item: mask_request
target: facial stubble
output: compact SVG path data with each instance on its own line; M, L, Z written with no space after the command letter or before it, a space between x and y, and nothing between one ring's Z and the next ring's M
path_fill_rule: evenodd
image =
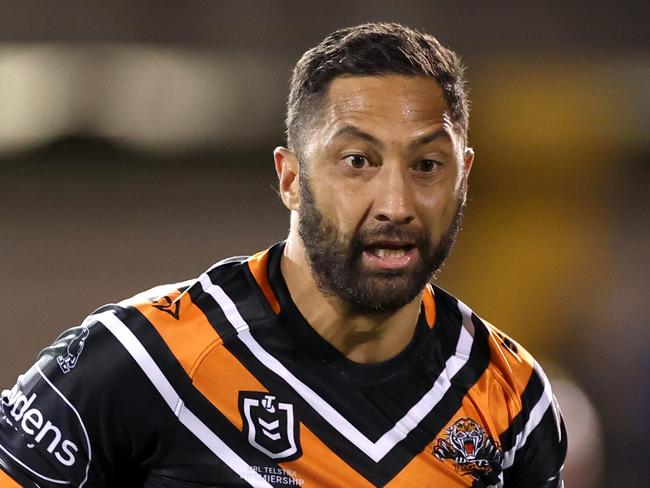
M440 268L450 253L461 227L465 203L466 185L464 181L457 195L455 212L452 221L437 243L432 243L430 235L421 228L415 228L408 224L397 224L390 222L383 222L372 228L360 228L350 237L341 235L335 226L324 217L316 202L308 179L305 174L301 174L300 183L301 198L298 229L313 276L321 292L334 298L351 313L387 313L394 312L413 301ZM371 271L363 267L362 256L367 243L385 239L413 242L421 258L413 270L391 270Z

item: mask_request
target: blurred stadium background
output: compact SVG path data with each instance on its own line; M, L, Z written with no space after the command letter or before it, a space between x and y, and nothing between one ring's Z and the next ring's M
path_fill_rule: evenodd
M157 284L190 278L224 256L254 252L284 238L288 225L287 214L274 192L273 147L283 143L283 113L290 70L301 53L335 28L373 20L394 20L431 32L465 57L473 100L470 140L477 152L463 234L438 282L529 348L551 374L568 423L570 446L567 487L635 487L647 484L647 440L650 435L648 297L650 154L650 10L645 2L591 2L373 1L238 1L32 1L0 1L0 294L1 298L0 385L9 388L44 345L96 307Z

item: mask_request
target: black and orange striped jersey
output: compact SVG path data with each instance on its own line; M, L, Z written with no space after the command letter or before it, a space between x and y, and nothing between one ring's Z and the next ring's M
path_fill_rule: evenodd
M293 303L280 272L283 242L250 258L235 258L220 262L193 281L155 288L126 301L98 309L79 326L67 331L40 354L34 366L18 379L16 386L2 392L0 427L0 487L129 487L172 488L253 486L258 487L560 487L566 440L563 424L548 381L539 366L525 350L472 312L466 305L434 285L427 287L413 340L398 356L379 364L360 364L350 361L311 328Z

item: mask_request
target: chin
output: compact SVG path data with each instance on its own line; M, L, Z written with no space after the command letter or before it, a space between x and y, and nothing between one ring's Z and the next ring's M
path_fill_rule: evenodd
M345 290L344 295L339 297L353 311L361 313L390 313L395 312L413 301L426 285L426 280L420 287L420 283L415 283L410 275L404 275L403 273L398 275L375 277L359 280L357 288Z

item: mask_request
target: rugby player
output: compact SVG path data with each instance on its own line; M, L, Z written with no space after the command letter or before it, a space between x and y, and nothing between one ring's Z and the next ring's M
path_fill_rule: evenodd
M303 55L294 69L287 109L287 146L273 151L280 196L291 214L288 238L253 256L224 259L192 281L157 287L120 303L103 306L40 353L36 364L2 394L0 417L0 486L5 487L291 487L561 487L567 434L545 373L525 349L431 281L450 251L460 227L474 153L467 141L469 110L462 65L457 56L431 36L397 24L377 23L337 30Z

